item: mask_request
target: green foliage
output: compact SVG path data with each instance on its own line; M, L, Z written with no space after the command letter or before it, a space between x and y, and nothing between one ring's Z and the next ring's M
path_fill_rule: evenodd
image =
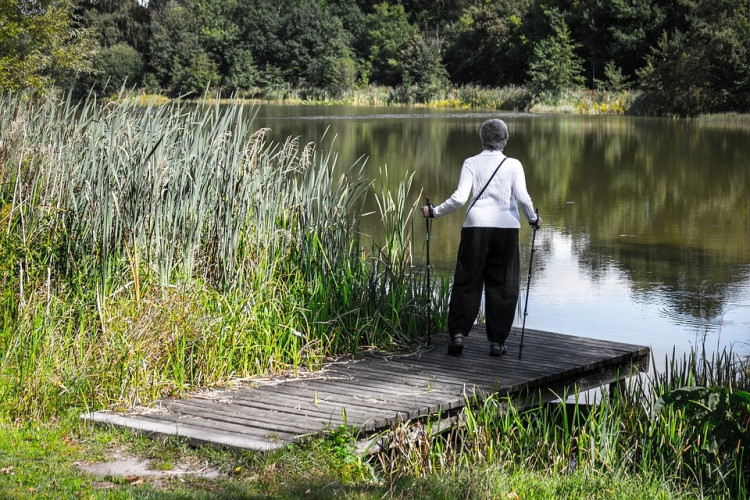
M531 2L498 2L469 7L452 27L448 45L446 49L445 62L453 82L461 84L476 84L492 86L500 86L523 83L525 79L525 68L531 49L523 22L528 15L528 11Z
M578 88L583 85L582 66L582 60L576 55L575 50L579 45L572 40L570 32L565 22L561 21L554 26L554 34L538 42L534 47L534 54L529 66L530 89L535 98L544 101L558 98L567 90Z
M205 52L198 52L196 55L188 59L187 64L179 69L174 75L174 84L180 93L192 95L199 95L209 90L212 85L216 86L221 81L217 65Z
M746 476L750 473L750 462L745 454L750 444L750 393L723 387L699 387L693 386L678 388L660 397L656 402L652 411L655 418L663 418L669 412L676 413L682 417L686 425L681 431L696 449L689 457L688 465L713 483L726 480L719 475L723 464L728 459L739 465L739 472Z
M358 71L356 63L352 58L348 56L333 62L328 79L327 87L332 93L334 97L342 96L348 91L352 89L356 86L357 82Z
M654 112L687 115L734 110L750 111L750 22L750 8L747 3L735 0L726 0L719 2L701 0L690 2L683 2L685 10L684 17L685 21L664 32L647 56L645 66L638 72L645 97Z
M66 84L72 74L87 73L92 70L92 60L96 52L90 30L76 28L71 19L74 4L72 0L31 1L15 0L4 0L0 5L0 90L19 94L24 92L43 93L58 84Z
M344 482L369 482L375 480L375 471L365 459L362 455L358 453L356 445L356 435L347 427L342 425L328 433L323 441L319 445L319 450L323 451L324 455L329 457L329 468L334 470L337 476L342 478Z
M614 92L621 92L629 89L631 85L627 78L623 74L621 68L617 67L613 61L608 61L604 68L604 72L605 80L595 80L596 88L604 90L608 90Z
M282 15L278 33L278 37L285 42L274 55L271 62L284 69L286 81L296 86L307 87L328 88L332 86L332 79L341 61L351 60L350 37L338 18L333 16L317 2L308 0L301 2L292 2ZM337 88L350 82L339 78L336 84Z
M604 72L605 83L608 78L606 74L608 64L621 69L624 79L634 78L636 70L644 66L650 48L656 41L668 22L667 6L664 2L615 0L581 0L574 5L568 19L574 37L582 44L581 53L586 55L586 69L591 71L587 76L587 82L597 87L597 80L601 80ZM608 90L618 90L608 86Z
M131 46L123 43L119 43L111 47L103 48L97 56L95 63L98 71L94 81L87 81L86 88L101 92L108 86L109 90L118 90L121 86L132 87L138 87L141 83L142 72L144 64L139 53Z
M149 25L150 21L148 9L140 2L128 0L76 0L75 5L75 18L78 23L91 28L93 36L97 38L101 47L110 47L120 44L126 44L136 49L141 56L146 54L149 37Z
M251 51L244 49L239 49L233 53L230 69L226 81L226 83L229 89L234 91L239 90L250 90L259 80L259 71L255 64Z
M366 20L367 30L366 40L369 47L366 57L371 69L371 81L388 85L397 85L402 82L404 72L402 54L406 47L417 34L417 30L409 23L406 11L402 5L391 5L385 2L374 5L374 12L368 15Z
M583 85L616 93L631 89L639 95L629 112L686 115L750 110L750 18L745 0L681 0L675 3L648 0L514 1L509 0L432 2L413 0L397 2L368 1L216 0L152 0L145 5L131 0L54 0L47 11L38 7L44 3L7 0L0 12L8 21L1 24L0 85L16 92L27 88L35 92L52 86L68 88L76 77L78 94L105 92L103 81L116 89L125 80L172 96L201 94L209 86L271 98L339 99L370 84L389 86L390 102L408 103L452 100L445 92L449 85L513 87L528 83L538 103L559 110L582 109L587 106L567 106L560 100ZM103 54L95 59L94 37L103 48ZM126 45L138 52L140 63L133 53L121 53ZM19 16L21 4L28 6L30 16ZM112 63L122 54L125 65L118 67Z
M374 5L374 12L367 16L365 41L368 47L366 55L365 78L375 82L395 87L395 99L399 102L424 102L439 95L448 86L448 75L442 61L441 49L438 40L426 36L415 26L410 23L403 5L391 5L385 2Z
M426 102L436 97L448 87L448 74L441 62L439 46L435 40L426 39L417 33L402 50L402 83L406 84L413 83L417 89L417 101Z

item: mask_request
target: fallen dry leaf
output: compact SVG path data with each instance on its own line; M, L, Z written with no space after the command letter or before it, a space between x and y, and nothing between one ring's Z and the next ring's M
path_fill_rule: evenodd
M125 481L131 485L135 486L143 484L143 481L141 477L137 476L127 476L126 478L125 476Z

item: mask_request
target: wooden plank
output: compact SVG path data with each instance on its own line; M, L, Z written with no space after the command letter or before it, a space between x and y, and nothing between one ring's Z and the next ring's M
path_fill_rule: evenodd
M344 424L343 417L344 411L346 416L346 423L358 426L363 426L367 431L377 427L385 427L400 419L409 420L414 410L409 409L397 410L370 408L362 408L318 399L317 404L312 398L296 396L289 394L280 394L266 393L263 398L263 402L255 400L246 400L239 394L236 400L236 404L253 407L263 407L273 404L276 409L281 412L296 414L298 412L304 412L309 416L317 415L326 419L331 419L338 425Z
M184 423L178 423L163 421L147 420L140 417L126 417L112 413L100 412L94 412L82 415L84 420L94 423L127 428L146 436L168 437L175 436L186 439L190 444L197 445L209 444L241 449L250 449L260 451L268 451L283 446L280 444L258 440L242 436L230 435L219 432L207 432L203 429L193 427Z
M261 430L285 433L308 433L319 430L319 426L306 421L288 423L275 418L266 411L249 413L230 411L220 408L198 403L194 400L186 399L161 401L162 406L172 412L203 417L233 423L250 426Z
M260 443L278 443L282 445L292 442L301 433L289 434L257 429L249 426L233 424L221 421L194 416L177 414L169 412L159 414L146 414L139 417L140 421L168 422L193 429L199 429L208 434L217 433L241 437Z
M401 413L406 419L416 418L419 414L419 407L412 404L408 405L389 404L388 406L375 406L371 403L361 402L350 396L331 393L326 394L322 391L312 391L316 393L318 404L322 402L346 409L348 415L353 411L360 411L364 414L377 414L382 415L387 418ZM285 399L298 396L304 399L310 396L309 391L305 391L308 395L297 395L292 388L287 387L280 391L276 388L272 389L264 389L264 392L277 392L280 397Z
M339 408L332 412L329 410L320 411L322 410L313 406L309 409L300 407L290 407L287 405L280 405L273 401L247 401L239 397L235 397L232 403L238 412L242 412L249 415L258 414L266 414L270 418L286 424L298 424L307 425L312 422L322 428L328 425L336 426L342 423Z
M335 403L346 405L346 409L353 408L360 408L367 411L373 408L384 410L394 413L402 411L410 414L410 418L414 418L428 411L420 405L415 403L413 399L409 400L393 398L383 399L358 397L358 392L347 390L341 387L342 391L337 391L322 384L314 388L304 388L291 386L270 388L264 388L264 391L275 392L284 395L296 395L305 396L310 394L310 392L314 392L319 399Z
M442 401L447 401L449 404L454 401L462 402L463 398L459 397L454 394L435 391L416 394L412 394L394 389L390 392L386 392L380 389L376 392L364 392L367 386L357 386L361 391L352 393L352 397L362 400L376 399L380 397L388 399L393 399L407 402L411 401L423 407L432 413L439 411ZM349 388L344 383L327 381L324 383L332 390L339 390L344 391ZM451 407L457 406L456 402ZM362 382L367 383L364 379Z
M418 361L412 362L402 368L419 369L426 373L452 380L454 384L460 380L467 380L470 376L473 382L482 385L493 384L499 380L510 377L537 378L548 375L550 370L543 370L539 367L528 363L517 363L513 360L506 357L494 358L488 362L480 362L468 354L465 358L461 356L456 358L460 362L448 365L437 359L423 358ZM563 364L564 368L578 368L579 364Z
M305 416L335 427L339 425L354 425L370 431L378 427L386 427L400 416L395 412L385 412L374 409L368 412L356 409L348 409L341 405L333 404L319 400L317 406L310 400L293 396L283 396L268 395L261 401L245 398L239 393L234 404L254 408L263 408L294 417ZM408 415L402 414L400 418L408 420ZM346 422L344 422L344 413L346 417Z
M475 370L461 372L455 371L451 372L438 370L431 371L431 382L434 384L443 384L447 386L451 386L471 392L476 389L486 390L493 388L497 379L493 382L486 376ZM359 368L359 370L367 370L367 368Z
M422 391L422 394L429 394L430 392L460 395L463 391L463 384L453 379L448 382L442 382L435 379L435 374L413 375L415 374L408 375L386 373L374 366L362 365L355 367L347 367L351 372L352 379L358 380L359 385L366 384L366 386L372 390L388 390L393 387L407 387L414 391Z

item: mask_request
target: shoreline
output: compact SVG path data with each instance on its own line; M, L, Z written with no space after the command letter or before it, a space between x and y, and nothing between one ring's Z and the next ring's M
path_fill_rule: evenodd
M171 98L162 94L142 93L136 91L135 95L123 94L111 97L111 102L134 97L138 105L154 105L159 106L182 100L189 103L216 102L223 104L273 105L314 106L326 107L330 106L375 107L473 111L493 111L513 113L598 116L603 115L654 118L668 118L712 124L750 126L750 113L730 112L702 114L692 117L673 115L655 115L632 112L624 103L635 99L635 93L618 93L618 98L613 98L611 93L594 91L581 91L578 99L562 99L554 103L535 103L529 106L521 107L502 106L502 101L493 101L482 104L474 104L456 99L438 99L425 102L402 102L385 99L382 93L365 94L357 93L357 97L341 98L308 98L299 96L299 91L291 91L291 96L261 97L224 97L219 94L187 99ZM486 92L503 92L502 89L487 89Z

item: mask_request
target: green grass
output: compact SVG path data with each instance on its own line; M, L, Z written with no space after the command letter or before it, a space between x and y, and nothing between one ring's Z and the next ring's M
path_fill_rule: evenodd
M34 426L24 428L4 427L0 432L0 492L4 498L187 498L388 498L511 498L514 493L521 498L547 498L564 496L570 498L674 498L666 487L651 479L644 480L577 473L570 475L542 474L493 465L467 466L415 477L404 474L388 479L379 474L378 468L342 450L340 442L333 440L315 440L268 454L219 451L207 448L189 449L175 441L156 441L135 437L125 432L62 427ZM138 458L155 471L169 471L170 464L191 463L197 468L209 467L218 473L218 477L210 479L193 476L174 477L131 474L95 476L82 471L79 464L106 461L113 450Z

